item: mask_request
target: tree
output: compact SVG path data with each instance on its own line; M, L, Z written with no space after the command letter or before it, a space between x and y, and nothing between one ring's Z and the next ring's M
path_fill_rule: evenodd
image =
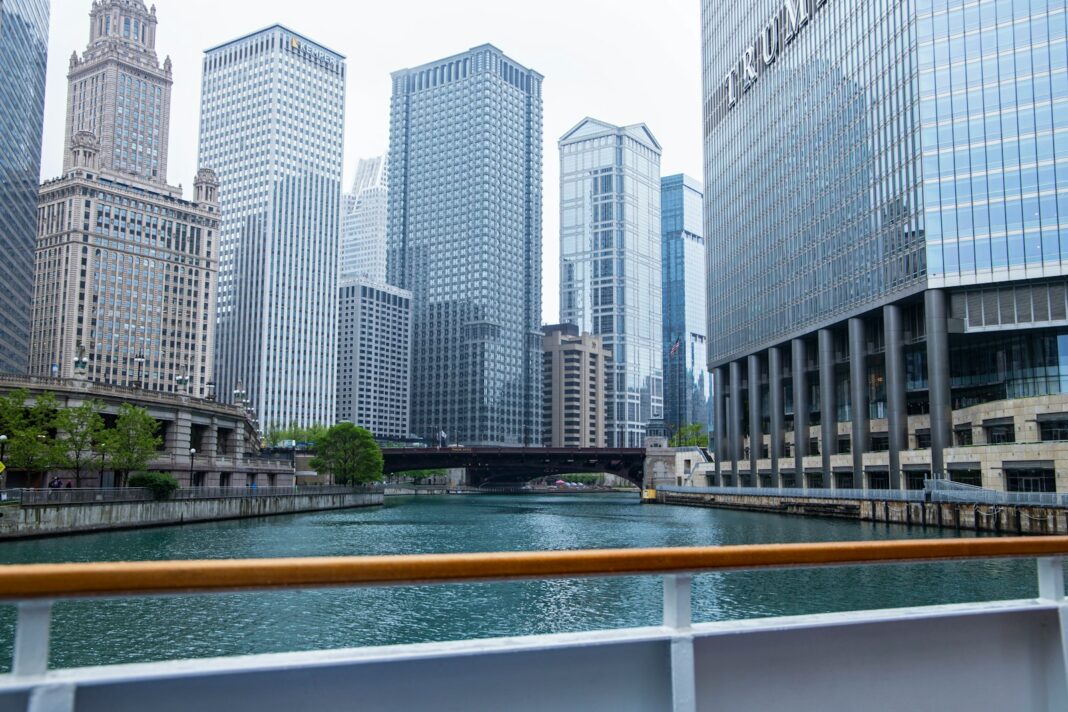
M131 487L143 487L149 489L156 499L167 499L173 492L179 488L179 483L171 474L167 473L153 471L136 473L129 478L129 483Z
M162 441L158 434L159 423L143 408L124 403L120 407L115 426L104 431L101 440L101 462L106 455L110 455L112 468L116 472L116 486L123 486L128 472L144 469L148 462L155 454Z
M5 464L13 470L20 470L33 473L44 473L56 463L58 455L54 432L57 409L56 398L48 392L35 398L32 406L26 406L26 401L30 399L29 391L18 389L0 398L0 432L8 436L5 452Z
M397 478L401 479L408 478L416 483L420 483L428 479L443 477L447 476L447 470L443 468L432 468L427 469L404 471L396 473Z
M678 447L683 447L692 446L703 447L707 446L707 435L704 431L703 425L699 423L690 423L679 427L672 439L673 446Z
M310 466L319 473L330 473L338 484L361 484L382 480L384 462L380 448L369 431L346 422L330 427L316 444L316 453L310 462Z
M80 406L60 410L57 415L55 426L66 437L57 441L57 465L75 471L75 486L80 488L82 473L88 467L94 467L97 462L95 458L104 430L104 421L100 413L103 407L101 403L94 401L86 401Z

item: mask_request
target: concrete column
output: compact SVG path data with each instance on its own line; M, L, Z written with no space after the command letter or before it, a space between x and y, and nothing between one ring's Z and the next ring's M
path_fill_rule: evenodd
M885 385L887 397L887 409L889 456L889 476L891 489L901 489L901 479L900 452L907 447L906 379L903 354L903 327L900 307L896 305L888 305L883 308L885 351Z
M758 463L762 447L762 438L760 404L760 358L758 354L750 354L747 359L748 363L749 420L750 462L751 483L755 486L760 486Z
M769 393L770 443L769 445L773 483L777 486L782 487L779 462L782 456L783 448L783 399L781 349L777 346L769 348L768 355Z
M851 318L848 323L850 370L851 407L851 449L853 464L854 486L863 487L863 455L869 448L869 433L870 429L866 357L865 324L862 318Z
M730 378L730 413L729 417L731 432L731 456L732 474L735 479L735 485L740 484L738 463L742 458L742 406L741 383L741 361L732 361L729 366Z
M818 351L820 382L821 444L822 467L824 475L824 481L832 488L836 486L832 472L831 456L837 453L837 428L834 368L834 354L833 333L827 328L818 330Z
M727 384L725 382L725 372L723 367L716 367L713 371L713 394L715 446L714 450L715 462L715 473L717 480L717 484L721 483L722 469L722 463L727 454L726 437L725 397Z
M211 424L205 430L201 440L201 451L206 457L213 458L217 457L218 453L218 425L214 417Z
M168 424L164 444L166 452L187 457L191 442L191 414L184 410L177 410L173 421Z
M925 312L930 415L932 477L941 477L945 475L944 458L944 449L951 444L952 420L946 301L944 290L930 289L925 292Z
M795 482L797 486L804 487L807 483L804 472L804 464L803 459L808 450L809 429L807 389L807 381L805 373L806 353L805 342L801 339L793 339L791 343L793 400L794 408L794 440Z

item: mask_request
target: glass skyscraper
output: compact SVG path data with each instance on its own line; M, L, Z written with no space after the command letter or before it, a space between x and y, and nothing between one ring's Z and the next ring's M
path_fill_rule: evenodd
M261 426L335 422L336 284L342 169L345 57L280 25L276 25L208 50L204 57L200 139L200 163L213 166L219 178L222 215L216 358L220 398L227 399L240 382L257 412Z
M0 256L0 372L25 372L28 364L33 286L34 254L37 224L37 196L40 167L49 13L48 0L0 0Z
M680 174L664 177L661 181L661 227L664 397L664 421L672 432L690 424L699 424L706 441L712 429L711 377L707 370L707 317L706 300L707 272L703 217L703 196L701 183L688 176Z
M706 204L706 234L709 240L709 366L715 373L715 410L726 437L717 438L717 464L723 481L828 486L919 487L928 475L1007 490L1068 490L1068 445L1068 327L1068 88L1065 1L908 0L898 3L808 0L769 0L729 4L702 0L702 26Z
M610 351L607 442L609 447L643 447L647 423L664 418L661 301L661 239L660 146L644 123L620 127L586 117L559 140L561 159L561 203L560 308L561 322L578 325L580 331L602 336L606 348Z
M392 74L387 274L389 283L413 291L412 432L433 440L443 430L451 443L537 445L541 438L541 283L542 75L513 61L494 46L482 45L463 53Z
M351 191L343 196L344 211L340 241L340 277L358 277L376 282L386 282L386 235L388 211L388 163L384 155L372 158L359 160L356 174Z

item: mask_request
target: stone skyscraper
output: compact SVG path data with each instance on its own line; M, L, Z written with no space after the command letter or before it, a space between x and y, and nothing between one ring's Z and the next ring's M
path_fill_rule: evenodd
M25 372L29 350L34 249L37 219L36 201L40 167L49 10L48 0L0 0L0 256L0 372Z
M95 0L90 11L90 34L88 46L80 58L73 52L70 60L63 171L71 169L76 163L74 136L82 131L94 133L99 146L96 161L99 168L132 175L144 180L160 184L166 183L171 84L171 60L167 57L161 66L155 51L157 19L154 6L147 10L142 0Z
M608 399L608 446L613 447L643 447L647 423L663 418L661 290L660 146L644 123L618 127L586 117L559 140L561 156L561 242L560 321L578 325L579 330L603 337L604 345L613 354L608 375L612 390Z
M263 426L335 422L335 393L338 238L340 219L345 72L345 57L279 24L207 50L204 57L199 158L218 171L223 212L217 346L220 398L229 399L240 381Z
M542 75L516 63L490 44L457 55L393 73L389 165L388 282L413 292L412 433L432 439L443 429L451 442L470 444L539 444L541 427L541 335L540 328Z
M105 0L91 5L89 46L81 59L72 56L69 78L64 174L40 187L30 369L33 374L88 378L95 381L203 396L211 395L219 239L218 183L209 169L197 171L192 200L183 199L181 189L165 184L170 61L160 70L154 51L156 17L138 0Z
M351 192L344 196L344 213L342 227L339 270L342 277L358 277L375 282L386 282L386 238L388 207L388 162L384 155L368 159L360 159Z

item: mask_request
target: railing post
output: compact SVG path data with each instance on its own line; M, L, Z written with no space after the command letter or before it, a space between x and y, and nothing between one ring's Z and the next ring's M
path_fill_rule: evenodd
M43 675L47 670L52 601L27 601L17 604L17 623L12 668L12 675L17 676Z
M1038 570L1039 598L1052 601L1062 602L1065 597L1063 557L1042 557L1037 560Z
M670 644L670 655L672 686L672 712L696 712L696 696L693 640L691 631L692 621L691 596L692 584L692 576L688 574L669 574L664 576L664 590L663 623L672 633Z
M1050 686L1049 693L1050 709L1065 709L1068 704L1068 602L1065 597L1063 557L1042 557L1037 560L1038 572L1039 598L1056 603L1058 608L1059 638L1059 655L1049 662L1053 667L1049 674Z

